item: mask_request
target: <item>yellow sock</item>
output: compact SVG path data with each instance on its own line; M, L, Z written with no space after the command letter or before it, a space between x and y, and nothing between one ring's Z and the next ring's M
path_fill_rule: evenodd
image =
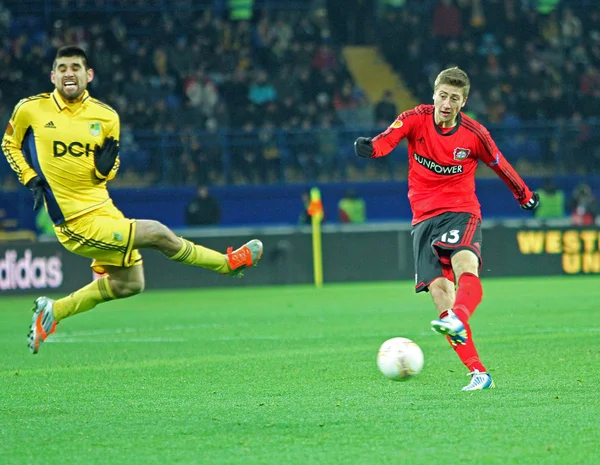
M230 270L224 255L218 252L193 243L185 239L181 238L183 243L180 251L169 259L190 265L202 267L225 274L232 270Z
M107 275L92 282L68 296L54 302L52 310L53 310L54 317L57 322L67 317L90 310L100 303L112 300L116 298L111 289Z

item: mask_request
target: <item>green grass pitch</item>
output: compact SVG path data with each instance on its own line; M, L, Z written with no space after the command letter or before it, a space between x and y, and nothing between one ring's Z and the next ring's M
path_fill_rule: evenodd
M494 377L497 389L467 393L459 389L468 382L467 371L443 338L429 331L429 322L436 314L428 295L415 295L410 282L365 284L327 285L319 291L311 287L238 288L146 293L129 300L113 302L63 322L52 340L42 345L39 355L32 356L25 346L32 298L0 298L0 464L13 464L391 464L485 463L490 464L597 464L600 435L600 326L598 322L599 278L484 279L484 301L471 321L478 350ZM396 335L414 339L425 352L425 366L422 374L407 382L387 381L376 369L376 354L380 343Z

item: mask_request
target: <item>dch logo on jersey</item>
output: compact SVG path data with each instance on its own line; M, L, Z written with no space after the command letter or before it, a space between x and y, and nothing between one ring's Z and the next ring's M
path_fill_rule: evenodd
M454 159L458 161L462 161L466 159L470 154L470 149L466 149L458 147L454 149Z
M81 157L83 154L87 157L94 154L94 150L89 143L85 144L78 142L73 142L68 145L64 142L60 141L53 141L53 157L58 158L68 154L75 157Z
M91 135L95 137L99 135L100 134L101 126L100 122L89 122L89 130Z
M403 126L403 121L398 119L394 121L390 127L395 129L399 128Z

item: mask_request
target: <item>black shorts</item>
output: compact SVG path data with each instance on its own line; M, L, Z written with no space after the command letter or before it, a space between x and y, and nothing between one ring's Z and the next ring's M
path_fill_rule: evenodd
M412 230L414 260L415 266L415 292L427 291L431 282L440 277L445 277L454 283L454 276L451 264L451 256L461 250L470 250L476 254L479 259L480 268L482 263L481 256L482 239L481 224L480 219L469 213L463 213L447 212L421 222L414 226Z

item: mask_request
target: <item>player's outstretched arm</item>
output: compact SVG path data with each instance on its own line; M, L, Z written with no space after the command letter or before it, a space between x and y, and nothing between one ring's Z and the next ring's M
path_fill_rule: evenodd
M359 137L354 144L355 153L359 156L365 158L378 158L388 155L398 144L403 139L408 137L413 127L418 121L419 115L423 113L421 106L415 109L403 112L385 131L373 138Z
M495 171L496 173L511 190L522 208L526 210L533 210L537 208L539 204L539 196L536 192L532 192L526 184L498 149L487 130L483 133L482 148L479 152L479 158Z

